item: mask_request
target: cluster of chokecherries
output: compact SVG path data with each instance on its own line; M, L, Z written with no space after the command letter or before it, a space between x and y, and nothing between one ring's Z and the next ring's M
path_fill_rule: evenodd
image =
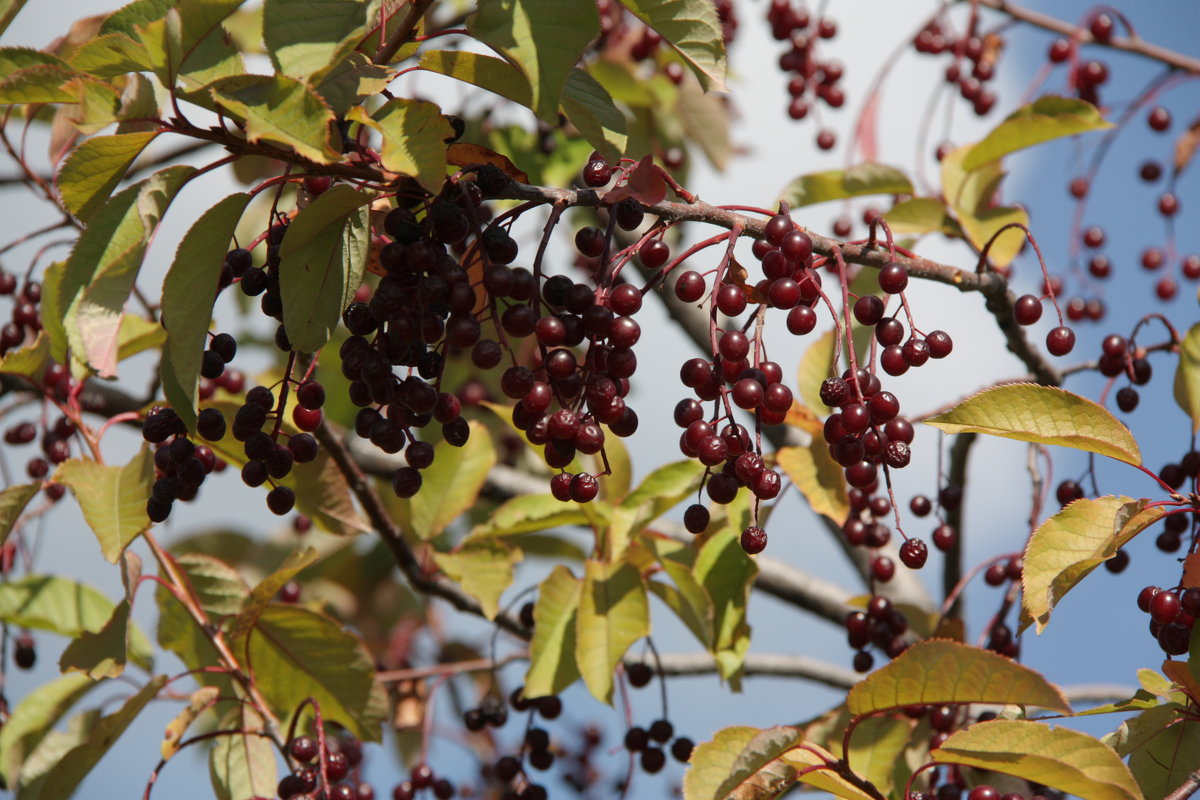
M1151 616L1149 631L1166 654L1172 656L1186 654L1189 650L1191 634L1196 618L1200 616L1200 588L1179 586L1167 589L1156 586L1147 586L1139 593L1137 600L1138 608ZM1184 517L1183 513L1172 516Z
M836 21L828 17L816 18L803 7L796 7L791 0L772 0L768 7L766 18L775 39L789 42L790 48L779 57L779 69L789 77L787 88L790 99L787 108L788 116L797 121L807 117L819 100L832 109L841 108L845 102L845 94L839 83L844 73L843 64L837 60L821 60L817 46L818 41L835 38L837 31ZM837 144L833 129L823 128L817 133L816 144L821 150L830 150Z
M324 750L317 738L308 735L295 737L288 742L287 754L295 769L280 780L276 790L279 800L373 800L376 795L371 784L359 780L360 766L363 760L363 750L360 742L352 737L327 734L324 738ZM454 794L453 786L446 782L449 790L434 791L438 800L449 800ZM430 772L430 785L437 783Z
M996 61L1000 50L999 37L994 34L981 36L974 27L976 19L972 16L972 27L961 36L955 37L941 21L933 20L919 32L913 41L913 47L919 53L934 55L952 54L953 62L946 68L944 77L947 84L956 87L962 98L971 104L976 116L985 116L994 106L998 97L995 92L987 88L987 84L996 75Z
M27 336L35 335L41 328L40 314L38 307L41 297L41 285L35 281L26 280L18 292L18 279L14 274L0 269L0 297L10 297L14 300L10 314L10 321L0 327L0 357L20 347L26 340Z
M1095 105L1100 105L1099 89L1110 78L1108 66L1102 61L1080 59L1078 50L1079 40L1064 37L1055 40L1050 46L1047 56L1049 61L1054 64L1069 63L1069 85L1079 98ZM1105 12L1092 14L1088 24L1088 31L1095 42L1108 43L1115 34L1116 22L1113 16Z
M596 4L600 19L600 36L595 44L598 50L626 51L634 61L652 64L656 70L661 66L662 73L677 86L684 79L685 69L681 61L674 57L660 58L659 53L668 49L663 47L663 38L657 31L639 21L616 0L597 0ZM733 0L712 0L721 27L724 44L728 46L735 37L738 24Z

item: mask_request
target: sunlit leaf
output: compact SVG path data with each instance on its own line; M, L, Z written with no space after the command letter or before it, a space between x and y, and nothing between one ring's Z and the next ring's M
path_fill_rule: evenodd
M530 664L525 682L524 691L528 697L557 695L581 676L576 659L576 618L584 582L573 576L567 567L558 564L540 585L534 609L535 628L530 648Z
M219 691L214 687L202 687L191 695L188 705L183 707L166 727L160 749L163 761L168 760L179 751L179 745L187 731L197 718L215 702L219 696Z
M933 232L941 232L953 235L961 233L956 223L947 213L945 205L936 198L921 197L909 199L899 203L885 213L884 217L893 233L923 234Z
M1063 446L1107 456L1136 465L1141 463L1141 455L1137 444L1129 430L1102 407L1087 399L1055 387L1026 384L1009 384L985 390L967 399L949 411L924 421L948 433L975 432L1041 444Z
M981 251L995 235L995 240L988 249L988 259L997 267L1006 267L1014 260L1025 242L1026 234L1019 228L1010 228L1000 232L1007 225L1012 224L1029 225L1028 213L1020 206L988 208L975 214L961 208L957 209L958 221L969 242L977 249Z
M314 548L308 547L301 551L294 552L274 571L255 586L233 624L230 634L235 639L244 637L256 623L270 602L287 583L291 581L303 570L317 561L318 553Z
M0 374L6 374L23 376L36 382L40 382L49 364L51 353L51 344L49 336L44 331L39 333L33 341L0 357Z
M382 137L381 159L384 167L391 171L413 177L427 189L436 193L446 178L446 140L452 136L452 130L436 104L425 101L396 98L387 102L370 116L360 107L352 108L347 118L361 123L377 131Z
M851 689L847 703L851 714L860 715L912 705L978 703L1010 704L1064 711L1069 711L1068 703L1060 691L1031 669L992 652L946 640L927 640L913 645L895 660L870 675Z
M68 645L58 661L61 672L80 671L96 681L102 678L116 678L122 674L127 660L129 627L130 603L124 599L114 609L111 617L100 630L94 633L86 631Z
M1063 727L1052 728L1041 722L998 719L975 724L954 733L929 755L934 760L1001 772L1028 780L1086 800L1141 800L1142 794L1129 769L1118 754L1101 742L1086 734Z
M905 174L896 168L877 163L862 163L845 170L832 170L801 176L792 181L783 191L780 199L793 207L797 207L852 197L879 194L910 194L914 191L911 183Z
M586 72L580 69L572 69L562 89L562 109L567 118L592 145L608 160L617 161L625 152L627 140L627 122L625 116L615 104L604 87Z
M233 735L217 737L209 754L209 771L216 800L249 800L255 797L272 797L277 785L276 756L270 737L254 734L265 729L265 722L249 704L241 703L238 707L229 711L220 723L220 729L241 731Z
M1200 323L1196 323L1188 330L1180 344L1179 357L1174 380L1174 396L1178 405L1192 420L1193 435L1200 430Z
M621 0L622 5L662 36L664 40L676 49L694 73L706 91L724 91L727 63L721 24L714 5L706 0Z
M433 554L434 561L443 572L462 587L464 592L478 600L487 619L494 619L499 610L499 602L502 594L512 584L514 565L522 559L522 552L498 539L486 539L467 542L450 552Z
M722 678L732 681L735 688L750 641L750 626L747 621L747 606L751 586L759 568L740 546L740 534L744 525L746 502L740 494L738 499L727 507L729 522L703 541L693 567L693 574L712 600L714 612L714 639L712 651Z
M422 54L419 65L423 69L449 76L461 81L474 85L524 106L532 107L533 99L529 81L521 71L506 61L492 56L462 51L432 50Z
M101 79L107 79L133 72L152 71L152 65L143 46L125 34L119 33L109 33L92 39L80 46L71 56L71 66Z
M422 471L422 488L412 499L392 499L401 528L423 540L433 539L476 502L490 470L496 463L496 451L487 428L476 422L471 422L470 436L465 446L456 448L443 440L436 445L433 464Z
M1080 99L1046 95L1016 110L997 126L981 141L969 149L962 162L963 169L971 171L1013 152L1055 139L1094 130L1111 128L1112 124L1104 120L1095 106Z
M1005 175L1000 161L989 162L974 170L968 171L963 166L963 161L973 145L965 145L951 151L944 156L941 162L942 196L946 203L951 209L964 211L971 214L978 214L991 207L998 187Z
M54 477L56 481L70 488L80 505L85 519L98 540L104 557L111 563L116 563L124 549L151 525L145 509L155 477L153 454L144 444L131 461L123 467L102 465L88 459L70 459L59 466Z
M386 67L374 64L361 52L351 52L325 73L319 84L315 87L317 92L337 115L343 116L356 104L373 95L377 95L385 89L395 75L394 71Z
M157 135L157 131L93 137L86 140L71 152L60 169L55 181L65 205L76 217L86 221L106 202L130 165Z
M122 315L118 335L118 361L123 361L145 351L159 347L166 341L166 332L159 323L144 318L133 313L126 313Z
M855 773L869 781L887 796L892 788L893 773L897 762L908 744L915 722L904 716L876 715L863 720L854 728L846 760Z
M843 471L840 465L829 455L828 446L821 436L813 436L812 442L806 447L797 446L781 448L776 454L778 465L801 492L814 511L824 515L840 526L846 519L850 509Z
M79 96L66 85L77 77L77 73L67 67L54 64L41 64L22 68L10 73L5 73L0 80L0 105L40 103L76 103Z
M210 86L209 90L214 101L229 113L246 122L246 138L251 142L265 141L291 148L299 155L319 164L333 163L341 159L339 149L334 146L333 131L335 119L333 112L316 92L306 84L286 76L241 75L221 79Z
M1147 507L1147 501L1133 501L1129 497L1110 496L1076 500L1046 520L1032 535L1026 548L1022 578L1022 605L1035 624L1039 634L1045 628L1052 610L1069 590L1139 533L1162 519L1164 509L1158 506Z
M635 490L625 497L613 511L607 534L610 558L619 558L634 535L655 519L697 491L702 474L693 461L681 461L665 465L652 471Z
M471 539L492 536L510 536L565 526L586 525L587 519L576 504L559 501L551 495L520 495L507 500L471 531Z
M34 498L41 489L41 483L29 483L9 486L0 492L0 544L4 543L29 502Z
M594 697L606 703L612 703L614 670L632 644L650 633L646 589L638 570L628 563L605 563L589 559L585 565L585 575L576 618L576 660L584 680Z
M367 31L367 4L359 0L266 0L263 7L263 37L269 55L278 72L291 77L303 80L322 73L356 47Z

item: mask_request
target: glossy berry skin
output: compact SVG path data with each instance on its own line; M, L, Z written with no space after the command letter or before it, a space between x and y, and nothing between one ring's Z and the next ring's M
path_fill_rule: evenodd
M627 668L627 675L630 685L636 688L642 688L648 685L654 676L654 671L650 666L644 663L636 663Z
M919 569L924 566L928 557L928 548L924 541L916 538L909 538L900 548L899 555L901 562L907 567L911 569Z
M1067 355L1073 350L1075 342L1075 335L1072 330L1064 326L1060 326L1052 329L1047 335L1046 340L1047 350L1053 355L1061 357Z
M1179 596L1169 591L1160 591L1151 600L1149 604L1149 610L1152 620L1164 625L1173 621L1179 613L1182 607Z
M767 534L763 528L756 526L750 526L743 531L741 537L741 544L744 551L750 555L755 555L760 553L765 549L767 542Z

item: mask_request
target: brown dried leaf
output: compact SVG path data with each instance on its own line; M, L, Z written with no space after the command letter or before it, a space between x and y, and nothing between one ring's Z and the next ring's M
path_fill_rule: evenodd
M526 173L522 171L507 157L480 145L468 143L456 143L449 146L447 150L447 163L462 167L470 165L488 164L497 167L513 180L522 183L528 183L529 179Z
M1176 175L1182 172L1192 160L1200 144L1200 116L1191 123L1191 125L1180 136L1175 145L1174 162L1174 171Z

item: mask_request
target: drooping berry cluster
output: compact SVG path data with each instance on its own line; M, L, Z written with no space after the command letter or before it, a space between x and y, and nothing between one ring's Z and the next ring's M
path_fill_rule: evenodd
M1196 618L1200 616L1200 588L1179 586L1168 589L1148 585L1138 594L1137 603L1139 608L1150 615L1151 620L1149 628L1151 635L1167 655L1182 655L1188 652L1192 631Z
M913 48L919 53L934 55L951 54L954 60L946 67L944 78L946 83L957 88L961 97L970 104L976 116L985 116L994 106L998 96L986 86L996 75L996 65L1001 47L1000 37L996 34L980 35L975 27L976 19L972 16L970 28L957 37L950 29L948 22L934 19L916 35L913 41Z
M333 736L327 733L324 738L325 750L321 748L318 739L311 736L299 736L288 742L287 753L296 768L280 780L277 789L278 800L299 800L310 797L321 797L330 800L374 800L375 793L372 785L360 779L360 769L363 758L362 744L357 740L346 736ZM438 795L439 800L447 800L454 795L452 791L444 796Z
M147 505L147 514L152 522L161 522L167 519L176 500L187 502L193 501L208 474L225 470L226 464L206 445L196 445L187 436L187 431L182 419L170 407L155 407L148 412L143 422L142 432L144 440L155 445L154 458L156 476ZM224 420L215 408L202 410L198 427L201 436L211 441L219 440L225 433Z
M796 121L807 117L819 100L832 109L841 108L845 102L845 93L839 84L844 73L842 62L835 60L821 60L817 45L819 41L833 39L837 32L836 22L830 17L815 18L803 7L796 7L791 0L772 0L767 11L767 21L776 40L789 42L790 48L779 57L779 69L789 76L787 88L790 99L787 108L788 117ZM823 128L817 132L816 143L821 150L830 150L836 145L836 135L831 128Z

